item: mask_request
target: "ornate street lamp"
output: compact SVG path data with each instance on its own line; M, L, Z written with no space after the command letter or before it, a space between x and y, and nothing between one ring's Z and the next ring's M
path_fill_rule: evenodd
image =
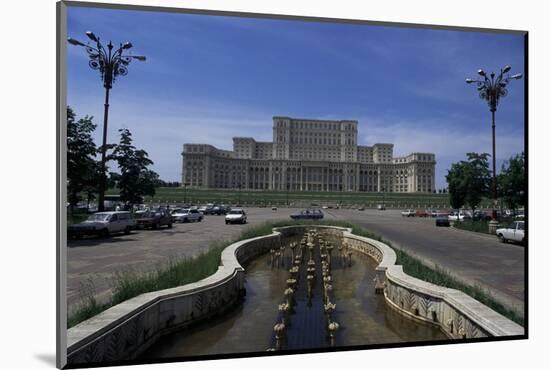
M101 151L101 175L99 192L98 197L98 211L104 211L104 194L106 186L105 166L106 162L107 130L109 102L109 91L118 76L125 76L128 72L128 65L134 59L141 61L146 61L146 56L127 55L123 53L133 46L130 42L121 43L117 49L113 51L114 46L110 40L107 45L107 49L101 44L100 39L92 31L87 31L86 35L96 46L91 46L89 42L85 44L73 38L68 38L68 42L73 45L84 47L90 59L88 63L91 68L100 72L100 77L103 83L105 90L103 137Z
M496 161L495 128L495 114L500 98L504 97L508 94L507 85L512 80L522 78L522 74L509 75L508 73L512 67L508 65L501 69L498 76L493 72L488 76L484 70L479 69L477 73L483 79L472 79L468 78L464 81L469 84L475 83L481 99L485 100L488 104L492 115L492 168L493 166L492 181L493 205L492 218L489 229L490 233L496 231L496 227L497 223L496 218L497 196Z

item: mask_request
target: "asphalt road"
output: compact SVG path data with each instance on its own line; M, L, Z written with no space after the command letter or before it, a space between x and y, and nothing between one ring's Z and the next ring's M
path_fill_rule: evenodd
M494 238L448 228L436 228L434 219L403 218L397 210L378 211L336 210L325 210L325 219L345 220L360 225L392 242L396 247L400 247L433 265L438 265L456 277L468 283L481 286L501 302L523 313L524 289L524 250L522 246L500 243ZM128 235L119 235L103 238L69 241L68 256L67 297L70 312L80 298L82 285L92 281L98 301L106 300L110 294L112 278L116 272L126 270L147 271L173 258L190 257L205 251L214 241L234 239L246 228L271 220L286 219L297 209L280 209L274 212L269 208L248 208L248 225L225 225L223 216L206 216L202 222L177 224L171 229L135 231Z
M468 284L481 287L488 291L494 298L521 313L524 311L525 282L524 277L524 246L515 244L500 243L496 237L489 236L446 227L436 227L434 218L401 217L399 210L388 210L384 211L372 210L359 211L353 210L327 210L331 216L357 224L383 237L395 246L403 249L414 255L420 257L432 267L436 265L446 270L452 275Z
M114 274L125 270L148 271L172 259L195 256L207 250L211 244L217 241L230 240L237 237L245 229L271 220L282 219L289 219L290 214L299 209L288 209L273 211L269 208L253 208L246 209L248 216L248 224L244 225L236 224L226 225L223 216L205 216L202 222L196 222L180 224L174 224L172 230L164 227L158 230L143 230L135 231L128 235L119 234L113 235L108 238L92 238L76 240L69 240L67 254L67 298L69 311L78 303L82 294L83 287L93 283L95 294L99 301L104 301L109 297Z

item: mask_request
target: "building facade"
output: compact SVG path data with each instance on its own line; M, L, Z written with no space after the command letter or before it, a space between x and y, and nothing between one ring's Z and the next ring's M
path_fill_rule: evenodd
M376 192L422 192L429 193L435 191L435 154L420 152L401 157L393 157L393 144L379 143L369 146L357 145L358 121L348 120L332 120L298 119L276 116L273 119L273 142L260 142L250 137L233 137L233 151L219 149L207 144L184 144L183 148L182 183L185 186L201 188L277 190L286 191L353 191Z

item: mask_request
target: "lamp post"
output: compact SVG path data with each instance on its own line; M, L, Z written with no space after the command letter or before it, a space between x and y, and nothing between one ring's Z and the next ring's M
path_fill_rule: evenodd
M493 169L492 174L492 190L493 202L492 219L489 225L489 232L494 234L498 223L496 219L497 195L496 162L495 123L495 115L500 98L504 97L508 94L507 87L508 83L512 80L522 78L522 74L509 75L508 73L512 67L508 65L501 69L498 76L493 72L488 75L484 70L480 69L477 72L483 79L472 79L468 78L464 81L469 84L475 83L481 99L485 100L488 104L492 118L492 165Z
M290 184L286 183L286 204L288 208L289 206L289 185Z
M241 192L241 183L239 183L238 186L238 193L237 206L240 206Z
M187 202L187 188L189 184L185 182L184 183L184 203L186 206Z
M103 134L101 152L101 177L99 185L98 204L98 211L104 211L104 196L106 185L105 166L106 168L106 157L108 114L109 108L109 92L117 77L126 75L128 72L128 64L134 59L141 61L146 61L146 56L125 55L124 52L134 46L129 42L121 43L117 49L113 51L114 47L111 41L107 44L107 49L101 44L100 39L92 31L87 31L86 35L95 45L95 47L72 38L68 38L68 42L72 45L84 47L90 59L88 63L91 68L100 72L100 77L103 83L105 90L104 115Z

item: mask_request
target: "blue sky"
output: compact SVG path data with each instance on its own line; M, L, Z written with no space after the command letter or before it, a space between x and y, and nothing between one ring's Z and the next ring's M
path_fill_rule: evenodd
M232 136L251 136L261 141L272 141L272 115L326 119L354 119L359 121L359 144L370 145L379 142L394 142L394 155L405 155L416 151L436 153L436 188L446 187L445 176L451 163L465 158L466 151L491 152L490 113L486 103L478 97L475 87L464 82L465 77L475 77L478 68L496 72L507 63L512 66L512 73L524 73L523 38L519 35L296 21L130 11L70 7L68 13L68 36L87 42L86 31L91 30L104 41L133 42L132 54L148 56L146 62L131 62L127 76L119 78L111 91L108 136L110 142L118 142L117 129L127 126L132 132L137 146L146 150L155 163L153 167L166 181L180 181L182 144L187 143L208 143L224 149L232 149ZM103 114L104 91L98 72L89 68L87 56L83 48L68 45L68 104L80 115L92 115L97 126L96 142L100 143ZM497 167L512 155L523 151L524 123L524 81L511 81L509 95L502 100L497 112Z

